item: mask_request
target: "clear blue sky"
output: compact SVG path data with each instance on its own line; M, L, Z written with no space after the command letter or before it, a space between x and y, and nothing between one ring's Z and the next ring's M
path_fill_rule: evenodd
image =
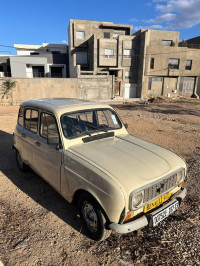
M157 29L164 30L173 30L180 31L180 39L186 39L198 36L200 35L200 0L138 0L102 0L98 1L92 0L59 0L55 1L49 0L39 0L32 1L18 0L20 1L13 0L7 1L3 0L0 6L0 45L12 46L15 44L42 44L43 42L54 43L63 43L67 42L67 29L70 18L77 19L104 21L110 21L116 23L133 25L133 32L141 28ZM0 54L4 54L8 51L15 55L15 49L0 46Z

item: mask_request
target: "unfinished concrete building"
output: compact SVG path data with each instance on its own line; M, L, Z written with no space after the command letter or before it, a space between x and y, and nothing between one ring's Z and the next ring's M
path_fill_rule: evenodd
M69 55L70 77L77 77L80 75L113 75L113 97L118 98L132 98L137 97L137 93L138 63L138 59L139 45L137 36L132 35L132 26L128 25L121 25L108 22L77 20L71 19L68 30L69 50Z

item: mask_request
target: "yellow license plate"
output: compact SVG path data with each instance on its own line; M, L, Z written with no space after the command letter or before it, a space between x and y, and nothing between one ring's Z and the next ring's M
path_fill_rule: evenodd
M153 201L146 205L145 204L144 211L145 213L155 208L161 204L162 203L168 200L171 196L171 191L165 194L159 198Z

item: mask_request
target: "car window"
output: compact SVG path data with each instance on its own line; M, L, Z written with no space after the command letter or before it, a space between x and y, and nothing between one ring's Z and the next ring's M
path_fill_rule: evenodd
M37 133L38 125L38 111L31 109L26 109L25 113L25 117L24 121L25 125L25 128L35 133Z
M115 112L111 109L96 109L92 110L80 111L67 114L67 113L61 116L61 123L65 138L73 138L78 137L84 135L88 135L94 132L103 131L107 131L111 129L118 129L122 126L120 121L118 117Z
M54 117L54 116L51 115L46 113L42 113L41 116L40 130L40 134L43 138L47 139L48 138L59 138L59 135L56 121Z
M23 109L25 108L21 107L20 106L18 115L18 119L17 123L22 126L23 126Z

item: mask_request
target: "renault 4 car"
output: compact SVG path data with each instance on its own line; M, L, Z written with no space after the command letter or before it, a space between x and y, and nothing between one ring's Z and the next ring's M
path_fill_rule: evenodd
M77 204L82 219L89 236L95 240L102 240L109 236L111 230L122 234L131 232L147 226L153 227L178 209L187 192L184 183L186 175L186 165L183 159L172 152L159 146L132 136L128 134L126 125L124 125L118 115L112 107L106 104L82 100L53 98L29 101L22 103L19 109L18 119L14 135L14 146L17 164L21 171L26 171L29 167L45 180L69 202Z

